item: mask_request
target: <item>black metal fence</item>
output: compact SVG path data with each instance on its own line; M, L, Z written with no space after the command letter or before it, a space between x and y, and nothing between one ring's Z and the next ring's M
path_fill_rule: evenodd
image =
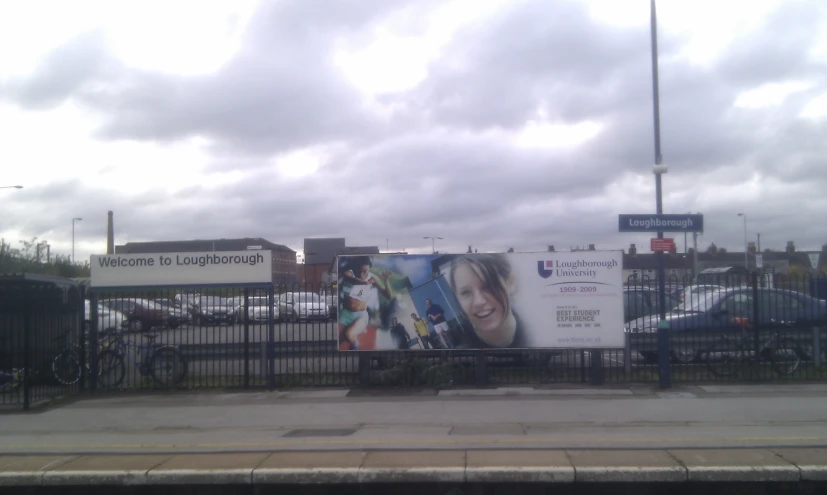
M76 379L55 380L52 368L59 356L68 354L81 355L84 347L83 336L83 323L84 292L82 288L62 280L51 281L46 277L27 277L22 276L0 278L0 406L21 406L27 409L31 404L77 392L83 386L78 369L73 369Z
M668 339L668 352L658 355L658 300L655 280L630 280L624 291L626 346L616 349L339 351L337 309L327 290L309 287L168 289L133 291L97 291L33 281L6 281L0 287L0 380L7 380L0 403L24 405L87 388L95 392L108 391L217 388L271 388L330 386L385 386L410 387L492 386L509 384L658 382L668 373L671 382L717 382L737 380L824 380L827 376L824 351L827 346L827 276L822 275L762 277L752 274L705 281L706 288L675 277L668 281L667 330L660 333ZM88 334L84 333L83 320L89 320Z

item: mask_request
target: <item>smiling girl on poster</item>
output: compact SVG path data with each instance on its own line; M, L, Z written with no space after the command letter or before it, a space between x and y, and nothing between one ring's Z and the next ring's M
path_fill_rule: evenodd
M517 284L510 265L504 255L492 254L476 254L454 258L447 278L466 318L473 327L473 332L465 332L462 348L524 348L529 347L526 337L526 330L512 306L512 299L516 292Z

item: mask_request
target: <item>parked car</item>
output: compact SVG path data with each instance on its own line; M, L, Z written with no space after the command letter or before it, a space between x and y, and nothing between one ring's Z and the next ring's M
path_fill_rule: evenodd
M248 305L246 313L247 320L255 322L268 321L269 315L269 300L268 296L250 296L248 299ZM278 322L280 313L278 304L274 298L273 311L273 319Z
M157 298L153 301L163 308L167 310L170 314L175 316L179 318L182 323L187 322L191 320L191 316L189 312L183 309L172 300L167 298Z
M175 295L173 301L176 306L181 308L183 312L191 313L191 309L194 304L200 299L201 295L196 293L197 294L184 293L180 293Z
M153 328L167 326L170 328L177 328L181 323L180 317L171 314L161 306L153 301L147 299L137 298L117 298L113 299L105 299L100 301L101 304L108 308L122 312L127 318L129 322L127 327L132 331L147 331Z
M192 306L190 310L193 322L200 325L207 324L219 324L224 323L228 324L236 321L238 317L237 313L238 307L233 304L231 299L215 296L201 296Z
M755 294L757 293L758 326L770 326L781 323L804 327L825 323L827 319L827 302L804 294L788 290L768 288L737 287L721 291L705 291L697 299L687 299L671 311L666 317L671 332L692 331L718 331L739 330L739 325L734 321L737 317L753 321L755 313ZM651 333L656 331L659 319L657 315L643 316L627 324L626 331L634 333ZM673 358L680 362L690 362L699 358L703 349L691 348L677 348L673 346ZM657 357L654 352L640 353L649 359Z
M639 318L645 316L658 314L658 291L653 288L634 286L624 287L624 322L628 322ZM680 299L668 293L665 295L666 301L666 307L668 311L680 304Z
M684 292L682 299L684 300L689 299L696 299L706 292L715 291L720 291L727 290L727 288L719 285L713 285L704 284L698 285L688 286Z
M325 320L329 318L329 313L326 303L322 301L319 295L311 292L290 292L279 295L279 311L283 319L288 319L292 321L309 320L313 319L320 320Z
M334 295L326 295L324 299L328 309L328 317L333 320L337 319L338 315L338 296Z
M113 331L120 331L128 328L129 322L128 317L119 311L106 307L101 304L97 304L97 328L98 332ZM85 299L84 304L85 313L87 321L91 319L91 302Z

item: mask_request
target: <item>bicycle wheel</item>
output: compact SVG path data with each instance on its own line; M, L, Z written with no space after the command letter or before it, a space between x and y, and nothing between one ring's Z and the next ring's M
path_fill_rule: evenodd
M101 386L106 388L119 386L122 382L125 376L125 366L123 356L116 352L109 350L104 350L98 356L98 382Z
M168 387L176 385L184 380L187 372L187 365L186 360L182 354L176 349L172 347L163 347L156 350L153 354L150 363L150 372L153 379L158 385Z
M738 370L741 359L741 352L737 350L732 349L733 343L728 340L721 340L713 345L706 354L706 363L707 367L712 374L718 377L732 377L738 375Z
M793 373L799 368L801 361L800 351L798 350L797 345L789 341L782 339L774 339L770 347L770 359L771 365L775 372L781 375L789 375Z
M81 375L81 366L75 349L65 349L56 356L52 361L51 370L53 376L58 383L65 385L69 385L77 383L80 379Z

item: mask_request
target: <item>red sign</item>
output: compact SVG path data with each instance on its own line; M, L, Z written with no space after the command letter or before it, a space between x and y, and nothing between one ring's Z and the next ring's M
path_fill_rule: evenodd
M661 251L666 252L675 251L675 244L673 238L651 238L651 251L656 252Z

